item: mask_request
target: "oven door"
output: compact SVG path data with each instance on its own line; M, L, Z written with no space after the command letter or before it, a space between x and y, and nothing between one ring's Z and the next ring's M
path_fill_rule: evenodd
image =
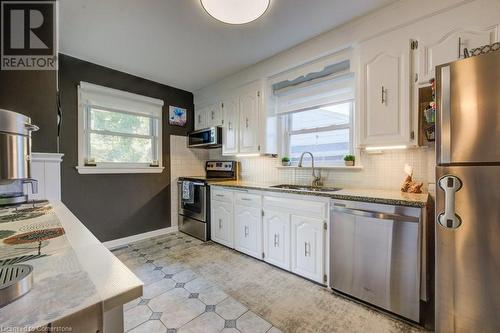
M194 198L194 203L189 203L183 202L182 197L182 181L178 181L178 201L179 215L181 215L193 218L206 223L207 218L206 213L207 186L203 183L199 182L193 182Z

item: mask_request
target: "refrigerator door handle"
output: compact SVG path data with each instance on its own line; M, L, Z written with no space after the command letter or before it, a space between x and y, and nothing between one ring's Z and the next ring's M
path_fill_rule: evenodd
M459 227L462 222L460 216L457 215L455 211L455 196L456 192L460 190L462 186L462 181L458 177L451 175L445 175L439 179L438 183L440 188L445 192L444 199L445 197L445 211L440 213L437 220L440 225L446 228L455 229Z
M450 66L446 66L441 68L441 90L440 117L440 159L439 164L443 164L450 163L451 159L451 91L451 87Z

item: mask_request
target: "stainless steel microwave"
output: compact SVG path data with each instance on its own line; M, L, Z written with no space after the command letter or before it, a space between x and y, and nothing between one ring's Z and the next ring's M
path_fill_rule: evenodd
M222 127L213 127L209 128L195 131L188 134L188 148L203 148L205 149L218 148L222 146Z

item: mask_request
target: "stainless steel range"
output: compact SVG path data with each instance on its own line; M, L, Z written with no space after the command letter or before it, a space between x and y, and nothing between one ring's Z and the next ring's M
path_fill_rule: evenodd
M210 196L209 183L223 181L236 180L238 175L238 163L235 161L207 161L205 166L206 176L180 177L178 181L178 220L179 230L204 241L210 240Z

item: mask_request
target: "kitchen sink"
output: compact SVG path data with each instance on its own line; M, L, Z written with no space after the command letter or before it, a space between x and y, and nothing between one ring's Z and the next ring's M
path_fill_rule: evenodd
M332 192L341 190L341 188L333 187L317 187L301 185L281 184L279 185L270 186L273 188L287 189L294 190L304 191L323 192Z

